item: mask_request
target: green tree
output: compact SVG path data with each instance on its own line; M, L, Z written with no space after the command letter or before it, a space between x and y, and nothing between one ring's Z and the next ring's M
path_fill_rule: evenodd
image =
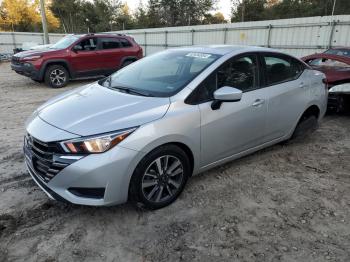
M303 17L316 16L324 16L332 14L334 0L237 0L233 2L231 22L243 21L254 21L270 19L279 19ZM334 12L334 15L350 14L350 0L337 0Z
M118 24L118 18L120 14L121 5L120 5L119 1L115 1L95 0L91 2L90 1L74 0L53 0L51 8L52 12L59 18L62 24L62 31L69 33L80 33L85 32L89 29L90 32L101 32L122 29Z
M147 14L148 10L145 7L141 1L134 15L134 27L137 28L146 28L149 24L149 18Z
M151 27L174 26L180 26L201 24L205 21L205 17L209 11L213 10L213 7L217 0L149 0L148 2L146 14L147 19L142 18L147 22L147 26L143 27ZM138 20L136 15L136 24L141 25L141 24Z
M265 9L265 5L267 4L267 0L242 0L234 4L234 6L232 10L232 15L231 20L232 22L247 21L253 21L264 20L266 19L266 15L267 13Z
M217 12L213 15L209 13L204 15L203 25L204 24L218 24L227 23L227 22L224 16L221 12Z

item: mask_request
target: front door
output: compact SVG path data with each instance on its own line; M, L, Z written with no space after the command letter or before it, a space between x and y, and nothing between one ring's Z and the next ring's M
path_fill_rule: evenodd
M97 40L97 37L85 38L76 45L79 46L80 50L71 50L71 64L74 71L77 77L95 75L99 73L100 65L96 62Z
M228 61L204 81L199 87L199 105L201 117L201 165L204 166L214 162L244 151L263 143L265 134L265 124L267 109L266 99L264 90L259 89L258 61L256 54L250 54L232 58ZM242 90L243 94L241 100L237 102L224 102L219 109L215 110L211 108L213 97L213 92L217 89L224 86L230 86Z

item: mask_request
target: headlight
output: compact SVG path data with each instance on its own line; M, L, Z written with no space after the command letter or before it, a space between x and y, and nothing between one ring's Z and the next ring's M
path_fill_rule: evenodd
M128 129L106 134L88 137L75 139L61 142L60 144L67 153L80 154L97 153L101 153L105 152L121 142L132 133L136 130L136 126L135 128Z
M21 60L23 61L36 60L42 57L39 55L34 55L36 56L31 56L23 57Z

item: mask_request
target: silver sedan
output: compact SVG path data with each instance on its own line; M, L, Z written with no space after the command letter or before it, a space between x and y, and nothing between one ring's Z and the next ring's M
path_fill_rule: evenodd
M328 93L324 83L324 74L314 70L295 57L266 48L237 46L197 46L168 50L146 57L99 81L62 94L50 100L36 110L27 122L24 149L27 168L33 179L51 198L77 204L97 206L119 204L130 200L150 209L157 209L170 204L180 195L187 181L191 176L269 146L305 133L315 128L325 113Z

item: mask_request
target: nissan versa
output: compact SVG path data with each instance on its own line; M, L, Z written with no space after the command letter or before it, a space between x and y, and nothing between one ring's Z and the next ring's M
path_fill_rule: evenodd
M309 129L315 128L325 113L328 93L324 83L325 74L313 70L305 63L291 56L267 48L232 46L199 46L167 50L144 58L99 81L59 95L38 108L27 122L24 149L27 167L32 177L43 190L52 198L78 204L99 206L124 203L128 200L150 209L161 208L173 202L181 193L189 177L221 164L300 134Z

